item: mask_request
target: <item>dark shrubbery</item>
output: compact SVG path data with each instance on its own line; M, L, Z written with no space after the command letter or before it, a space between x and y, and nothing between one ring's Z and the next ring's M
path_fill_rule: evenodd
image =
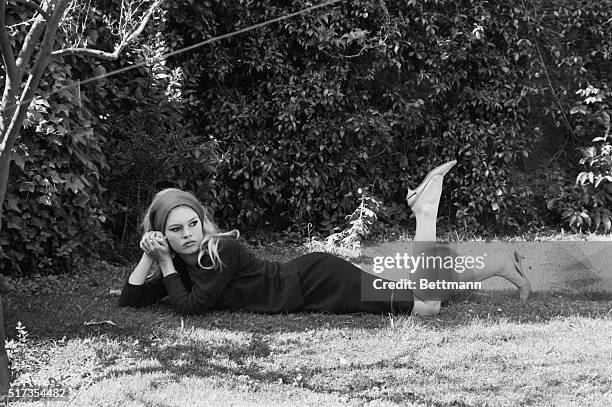
M83 101L68 91L32 105L28 128L16 148L2 229L2 272L68 269L78 254L98 247L108 233L123 250L137 244L136 224L154 192L169 185L188 189L213 206L216 218L224 227L307 231L309 222L322 234L341 224L356 206L355 192L363 186L387 206L380 216L390 228L407 225L409 219L404 197L407 185L415 186L431 167L454 157L460 163L447 177L441 213L453 227L474 233L519 232L547 225L606 229L609 198L608 140L591 141L605 133L605 111L609 112L609 82L612 75L612 12L607 1L532 1L525 10L522 3L476 1L373 1L357 0L323 9L206 46L83 88ZM42 87L47 90L146 58L152 61L162 53L301 9L311 4L303 1L201 2L182 0L166 3L166 14L116 63L102 64L72 57L54 65ZM606 99L590 105L579 91L590 86L601 90ZM582 170L585 189L575 187L575 179ZM586 148L582 165L578 148Z
M14 149L14 156L10 171L10 180L4 205L0 258L0 270L4 273L62 272L70 269L79 256L95 253L105 239L101 224L106 220L101 199L100 173L106 166L106 159L100 147L100 135L94 133L92 112L80 104L73 92L65 91L46 100L39 98L33 101L25 123L26 127ZM54 82L71 83L71 71L69 66L53 63L41 85L48 90Z
M390 207L387 220L394 225L407 218L403 197L407 184L415 185L433 165L455 157L460 163L447 178L446 195L440 213L448 216L455 226L473 232L514 232L542 226L545 221L557 222L558 216L541 204L548 195L539 186L555 177L546 167L560 164L567 172L576 171L574 149L581 141L572 137L568 113L576 100L575 91L588 82L609 78L611 37L608 21L612 13L603 2L531 2L529 10L511 3L476 1L455 2L355 1L286 21L209 46L171 61L192 77L185 90L191 93L187 116L206 134L217 138L228 159L217 177L215 205L222 220L247 228L267 222L304 229L307 222L328 230L354 209L354 199L346 193L366 185ZM186 45L305 7L305 3L296 0L290 7L271 0L233 7L227 3L174 2L170 7L166 38L175 44ZM541 156L532 155L543 139L552 145ZM545 127L554 129L555 134L542 134ZM570 191L574 180L565 180Z

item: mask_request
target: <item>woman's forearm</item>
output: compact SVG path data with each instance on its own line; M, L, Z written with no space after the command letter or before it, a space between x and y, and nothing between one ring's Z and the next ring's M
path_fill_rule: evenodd
M144 253L140 261L129 277L128 282L133 285L143 285L150 270L153 264L153 259L149 256Z
M164 259L159 262L159 263L163 277L165 277L171 274L173 274L177 273L176 268L175 270L174 264L171 258L167 258L169 259Z

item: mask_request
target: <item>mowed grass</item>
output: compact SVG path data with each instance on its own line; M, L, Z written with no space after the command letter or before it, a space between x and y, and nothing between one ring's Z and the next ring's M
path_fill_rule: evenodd
M95 262L75 276L40 279L29 285L19 282L3 299L9 339L19 340L15 327L20 320L30 336L12 351L16 383L46 384L55 380L70 389L70 400L52 405L105 406L293 405L410 406L612 406L612 297L602 293L535 293L527 304L519 303L515 292L502 291L465 293L451 300L434 319L397 315L334 315L315 313L279 315L215 312L206 315L182 318L164 304L143 309L119 308L109 290L120 288L131 269ZM262 250L260 254L283 260L300 252Z

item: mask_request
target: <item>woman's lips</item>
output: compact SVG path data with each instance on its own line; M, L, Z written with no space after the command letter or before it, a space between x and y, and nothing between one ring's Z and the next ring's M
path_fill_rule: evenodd
M190 242L186 242L183 246L185 247L189 247L195 244L195 241L188 241Z

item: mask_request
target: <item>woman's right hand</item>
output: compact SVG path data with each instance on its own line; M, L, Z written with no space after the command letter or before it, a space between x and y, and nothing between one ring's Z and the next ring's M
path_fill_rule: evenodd
M152 231L144 234L140 242L140 247L144 252L148 256L155 260L159 260L157 255L156 250L159 246L155 245L165 245L165 238L161 232L156 231Z

